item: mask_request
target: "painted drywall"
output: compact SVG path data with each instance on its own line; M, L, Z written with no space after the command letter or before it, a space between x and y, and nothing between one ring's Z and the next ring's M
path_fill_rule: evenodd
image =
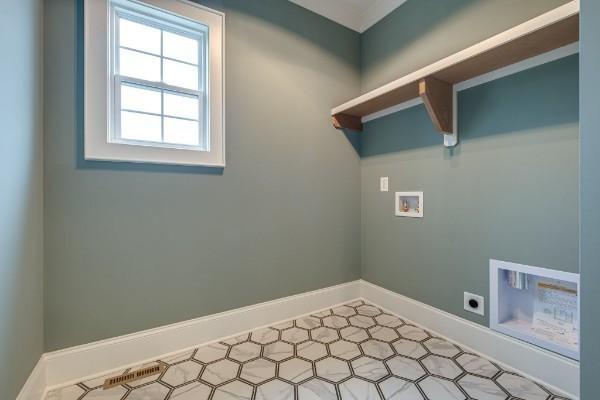
M0 399L15 399L43 351L42 233L43 179L42 167L41 104L41 30L42 4L41 0L8 0L0 2L0 46L2 50L2 60L0 64L0 85L4 94L0 97L0 326Z
M45 148L46 195L45 200L45 286L46 349L52 350L146 329L357 279L360 274L360 158L350 141L332 127L328 110L359 92L359 35L290 2L278 0L233 0L202 2L226 12L226 85L227 167L223 169L182 168L84 161L81 152L81 88L77 86L77 41L82 39L75 23L82 17L73 0L57 0L45 4L45 101L47 138Z
M442 0L412 0L406 2L361 35L362 91L368 91L485 39L563 4L570 0Z
M463 292L467 291L488 297L488 265L491 258L574 272L578 270L578 62L577 55L566 58L460 92L458 98L459 146L452 150L442 147L442 137L435 131L423 104L366 124L362 140L362 180L363 278L407 296L477 322L488 325L487 318L463 311ZM394 217L394 191L416 191L424 191L424 219ZM390 193L378 192L379 176L390 176Z
M581 246L580 252L581 298L581 400L592 400L598 398L598 378L600 374L600 349L597 344L600 327L600 314L598 310L600 295L598 288L600 284L600 210L598 206L600 202L600 156L597 150L600 146L600 138L598 134L598 127L600 123L600 114L598 110L598 93L600 93L600 81L597 76L600 65L600 47L598 43L600 28L598 21L600 17L600 3L595 0L581 0L580 27L580 118L580 179L581 185L580 212Z

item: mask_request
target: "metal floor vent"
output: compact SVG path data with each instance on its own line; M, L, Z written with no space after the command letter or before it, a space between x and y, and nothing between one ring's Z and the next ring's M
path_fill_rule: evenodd
M140 369L140 370L124 373L124 374L108 378L104 381L103 388L104 390L138 380L145 378L149 376L156 375L162 373L165 369L165 364L157 364L152 366Z

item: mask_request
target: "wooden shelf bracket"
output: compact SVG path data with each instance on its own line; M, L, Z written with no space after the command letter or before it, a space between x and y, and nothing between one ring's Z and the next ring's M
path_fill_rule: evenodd
M419 81L419 94L434 125L437 131L444 135L444 146L451 147L457 144L456 104L456 92L453 84L444 81L433 77L427 77Z
M362 121L360 116L355 116L343 113L339 113L332 116L333 124L336 129L348 129L356 131L363 131L363 126Z

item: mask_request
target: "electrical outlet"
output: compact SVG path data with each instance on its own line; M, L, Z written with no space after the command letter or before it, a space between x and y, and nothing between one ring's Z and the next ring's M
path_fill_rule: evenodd
M484 297L467 292L464 292L464 310L475 313L484 316L485 314L485 306Z
M389 190L389 178L387 177L380 177L380 191L383 192L388 192Z

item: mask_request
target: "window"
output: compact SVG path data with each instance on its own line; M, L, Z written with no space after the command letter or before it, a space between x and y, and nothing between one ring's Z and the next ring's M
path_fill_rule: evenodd
M223 15L195 4L179 0L86 0L85 5L85 159L213 166L224 166L223 79ZM106 14L105 20L97 17Z

